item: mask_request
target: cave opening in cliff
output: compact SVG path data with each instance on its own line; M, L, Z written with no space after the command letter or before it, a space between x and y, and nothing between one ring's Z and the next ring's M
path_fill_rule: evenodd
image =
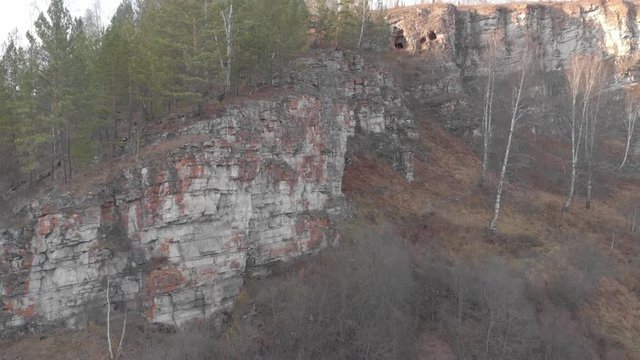
M437 39L437 33L436 35L435 31L431 30L430 32L429 30L428 37L430 41L432 41Z
M404 30L400 28L398 28L394 26L393 31L394 36L393 37L393 44L395 48L395 49L400 50L405 49L407 44L407 41L404 35Z

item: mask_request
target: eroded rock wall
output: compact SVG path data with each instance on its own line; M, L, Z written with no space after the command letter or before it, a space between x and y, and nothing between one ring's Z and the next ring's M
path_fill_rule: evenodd
M93 190L79 193L52 194L24 208L27 213L21 226L0 231L0 331L7 332L24 326L59 325L75 327L104 318L107 278L113 303L121 309L124 305L154 322L176 325L210 316L231 306L248 270L260 271L271 264L314 253L340 239L334 225L342 214L341 186L348 140L357 134L361 137L373 136L400 159L394 165L410 179L412 175L412 154L405 139L418 137L413 119L391 77L380 70L367 67L359 57L334 52L298 60L282 88L260 100L247 100L228 106L221 115L209 117L181 129L148 137L149 148L158 148L134 166L114 171L113 181L88 186Z
M637 15L637 5L633 2L619 0L601 1L585 1L554 3L520 3L501 5L456 6L449 4L422 5L398 9L391 12L388 19L396 30L396 41L403 41L403 50L424 57L438 66L442 66L453 73L440 78L441 85L424 89L434 95L442 91L457 92L463 77L485 75L487 70L486 61L487 43L494 34L499 38L498 47L499 65L501 72L515 71L520 68L527 47L535 51L535 66L543 71L563 70L572 55L581 52L594 52L607 57L615 57L620 63L637 57L639 44L638 31L640 20ZM620 81L627 75L623 71L620 75Z

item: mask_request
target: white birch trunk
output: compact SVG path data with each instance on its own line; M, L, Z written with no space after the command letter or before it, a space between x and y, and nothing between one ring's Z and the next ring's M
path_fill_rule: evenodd
M602 92L600 87L603 85L604 75L603 61L598 57L592 55L587 58L585 77L585 102L584 111L586 120L585 125L586 134L585 139L585 156L587 164L586 202L585 207L590 210L591 203L593 170L593 153L595 142L596 127L598 119L598 114ZM591 97L596 95L596 101L595 108L591 108Z
M111 339L111 333L110 329L111 317L110 291L110 290L110 278L111 277L107 276L106 303L107 301L107 336L110 360L118 360L122 351L122 347L126 331L127 321L127 316L128 312L125 307L125 311L121 334L116 352L114 357L112 342Z
M524 61L518 89L514 106L513 107L512 115L507 143L506 145L504 158L497 186L495 199L493 216L487 229L492 232L496 231L497 222L500 214L501 204L501 198L504 186L504 181L508 164L515 126L520 116L519 110L524 82L529 60L529 51L526 49Z
M226 14L222 10L221 13L225 32L226 44L226 64L222 64L222 59L220 59L222 65L225 71L225 75L224 86L225 94L231 87L231 72L232 66L233 44L233 3L231 3Z
M583 121L584 121L584 112L580 123L577 122L577 116L578 96L583 74L583 63L581 58L574 56L571 60L570 66L567 72L567 75L569 86L571 93L571 117L570 121L571 141L571 168L568 194L563 206L563 210L568 209L572 202L575 192L575 185L577 177L577 168Z
M621 164L618 169L622 169L625 164L627 160L630 147L634 131L636 121L639 113L638 109L631 104L627 109L627 115L624 120L625 125L626 129L626 139L625 150Z
M485 95L485 100L482 127L483 146L482 155L482 164L479 185L483 187L488 166L488 160L489 148L491 144L492 132L492 107L495 90L496 64L498 46L501 39L500 34L494 31L487 43L488 50L487 55L488 70L487 85Z
M489 148L492 136L491 132L492 126L492 105L494 93L495 74L493 73L493 69L490 69L490 73L487 82L487 87L485 97L485 106L483 118L482 134L483 138L483 146L482 163L480 181L480 187L484 186L484 182L488 165L488 158Z
M107 277L106 301L107 303L107 336L110 359L113 360L114 358L112 347L110 328L110 279L111 278Z
M595 108L589 118L589 124L587 142L587 147L586 151L587 155L587 195L585 207L590 210L592 197L593 161L593 156L595 143L595 139L598 117L598 115L601 97L601 91L598 95Z
M360 32L357 47L359 50L361 47L366 19L366 15L368 7L368 0L362 0L362 6L361 23Z

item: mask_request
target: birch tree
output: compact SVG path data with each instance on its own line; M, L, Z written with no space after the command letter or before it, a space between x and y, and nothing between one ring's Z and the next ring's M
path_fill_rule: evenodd
M233 2L230 2L228 8L221 11L221 17L222 17L226 43L226 55L223 60L223 56L220 56L220 62L221 66L224 70L224 94L231 88L231 74L233 51L233 29Z
M486 58L488 69L486 90L485 91L485 96L482 123L482 136L483 142L481 171L479 185L483 187L488 165L488 157L492 134L492 112L495 89L495 84L497 61L497 54L500 38L498 32L494 32L487 41L487 49Z
M589 55L584 58L584 86L583 109L583 119L585 127L585 151L586 173L586 208L589 209L591 203L593 171L593 155L596 135L596 131L599 117L598 116L606 74L603 60L599 56L593 55Z
M623 118L623 122L625 127L626 133L625 149L622 161L619 167L619 170L623 168L627 160L629 151L633 136L636 122L640 114L640 104L636 103L638 102L630 96L627 96L626 103L626 108L625 115Z
M578 101L580 93L584 69L583 68L583 59L577 55L572 57L566 72L567 84L570 97L570 116L569 123L571 142L571 170L568 194L562 209L568 209L570 206L575 193L575 186L577 175L578 156L581 142L583 127L583 118L578 119L577 113L579 104Z
M110 279L107 275L106 301L107 313L107 339L109 351L110 360L115 360L119 359L122 352L122 347L126 331L127 323L127 316L128 312L125 305L125 309L123 322L122 326L121 333L118 344L114 355L114 348L112 343L111 332L111 312L110 289Z
M488 227L488 231L495 232L501 208L501 198L504 186L505 177L509 159L511 148L513 141L513 135L518 121L521 117L523 113L521 106L522 95L526 76L531 59L530 46L527 46L523 55L521 72L518 87L514 90L515 95L513 103L508 135L507 142L505 149L505 153L498 181L496 192L493 215Z
M360 23L360 31L357 46L358 49L362 48L361 47L364 33L365 25L368 21L369 7L369 0L361 0L360 3L361 10Z

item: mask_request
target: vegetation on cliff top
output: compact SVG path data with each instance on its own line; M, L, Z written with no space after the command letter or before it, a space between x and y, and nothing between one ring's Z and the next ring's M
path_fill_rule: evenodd
M106 29L102 28L97 14L89 11L85 17L72 19L62 0L52 0L46 13L41 13L35 23L35 33L26 33L26 46L17 33L10 36L3 45L0 64L0 149L4 153L1 165L4 180L15 187L41 179L64 181L96 160L125 152L137 153L144 126L170 113L190 111L199 112L207 101L253 91L262 86L286 82L285 64L293 56L310 46L333 46L347 48L373 46L374 33L382 28L380 12L370 8L368 1L342 0L338 2L319 0L308 6L304 0L187 0L183 1L153 0L123 1Z

